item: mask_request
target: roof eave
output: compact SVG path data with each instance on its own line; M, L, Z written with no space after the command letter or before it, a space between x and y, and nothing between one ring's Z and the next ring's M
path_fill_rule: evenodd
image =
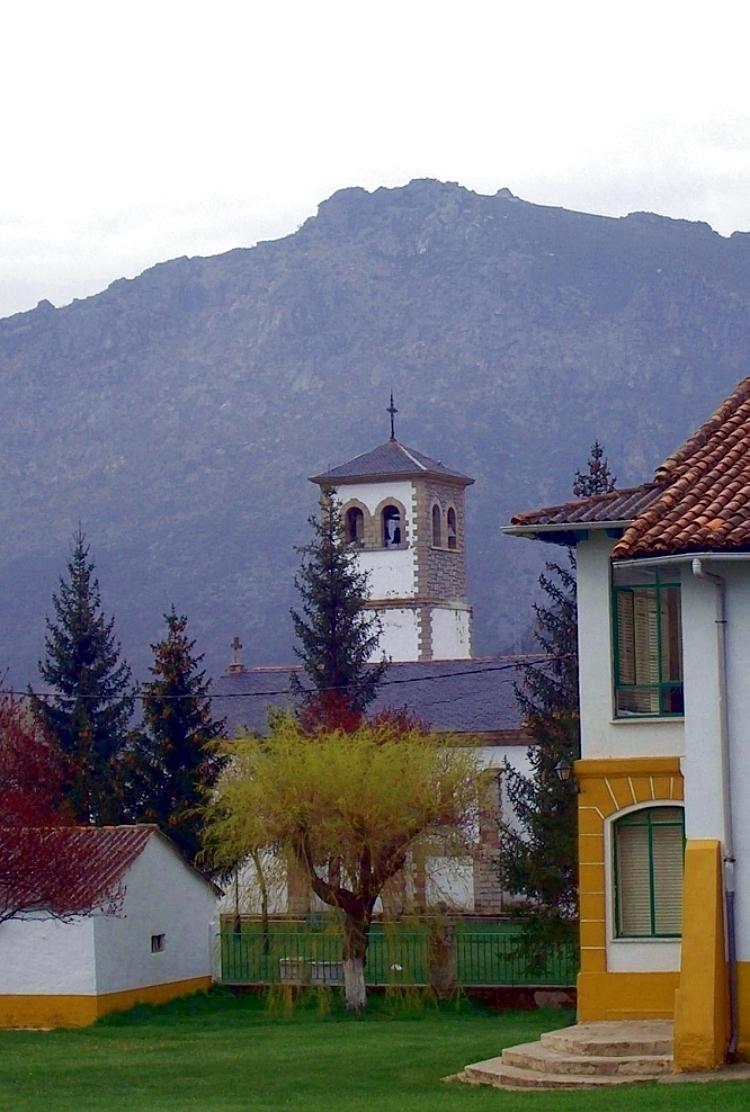
M381 483L389 481L407 481L425 479L435 479L448 484L464 487L474 484L475 480L467 476L456 475L430 470L418 470L413 471L393 472L376 472L347 476L333 476L329 474L310 476L309 481L317 485L335 488L345 485L352 485L373 482Z
M548 523L544 524L513 525L503 527L501 531L506 535L567 545L574 541L587 539L589 532L607 532L618 536L633 523L632 519L608 521Z

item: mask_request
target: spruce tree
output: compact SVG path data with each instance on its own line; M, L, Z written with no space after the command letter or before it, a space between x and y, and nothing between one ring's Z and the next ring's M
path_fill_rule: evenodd
M506 762L503 773L507 798L515 821L501 824L501 881L508 892L525 898L513 912L520 921L530 969L542 969L549 943L574 940L577 933L578 899L577 856L577 801L574 781L560 779L559 766L571 766L580 755L576 566L573 552L568 550L568 566L548 561L539 580L543 601L535 606L535 641L545 661L521 665L522 679L516 686L516 696L526 729L534 741L528 753L531 772L527 777ZM592 447L588 475L577 472L572 491L580 498L615 490L615 482L598 439Z
M120 657L120 645L114 634L114 619L107 620L102 612L99 586L84 533L80 526L73 539L73 549L67 568L67 578L61 578L58 592L52 596L55 620L46 619L45 658L39 662L40 676L52 690L44 699L32 695L32 708L54 737L67 760L69 770L63 796L79 822L101 824L117 822L121 810L119 764L134 703L134 693L129 666Z
M609 493L615 490L616 477L611 474L607 459L604 455L604 449L597 439L592 446L591 453L588 463L588 473L576 472L573 487L573 494L580 499L603 493Z
M188 860L194 861L200 847L201 810L226 761L211 745L223 732L225 720L212 717L210 685L201 666L203 655L195 653L195 642L187 634L187 617L178 615L173 607L165 616L166 632L163 640L151 645L153 660L150 670L153 678L143 687L143 709L144 729L136 735L125 760L127 813L132 820L157 824L179 847Z
M294 651L301 660L310 686L306 692L306 700L319 706L325 719L326 708L340 719L342 710L361 713L372 700L387 665L385 660L372 664L367 663L377 650L380 634L380 622L367 607L367 574L358 567L356 545L346 540L341 514L341 506L334 490L324 488L321 494L319 516L308 519L315 535L312 543L296 550L302 554L302 565L294 580L302 600L301 611L292 610L291 615L298 644ZM302 692L304 687L297 681L296 690Z

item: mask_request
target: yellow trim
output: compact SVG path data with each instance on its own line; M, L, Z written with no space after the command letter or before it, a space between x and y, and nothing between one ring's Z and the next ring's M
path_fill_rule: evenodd
M603 971L591 971L578 974L578 1022L587 1022L606 1020L651 1019L669 1019L673 1017L675 991L679 982L679 974L675 972L629 973L610 973Z
M126 1010L140 1003L161 1004L177 997L208 990L211 984L211 977L199 977L101 995L0 995L0 1028L27 1027L73 1027L89 1025L108 1013Z
M633 757L631 758L610 758L582 759L575 762L574 770L577 781L583 778L596 778L643 775L648 776L680 774L680 759L676 757Z
M675 1002L674 1067L677 1071L711 1070L724 1062L728 1024L727 973L725 957L721 847L719 840L695 839L686 843L683 896L683 924L680 985Z
M673 802L683 799L683 787L679 757L634 757L629 758L581 760L575 763L575 775L580 788L578 799L579 829L579 887L581 922L581 974L579 978L579 1019L673 1017L674 993L678 983L678 973L607 973L606 953L605 823L610 817L627 808L659 802Z
M737 1057L744 1061L750 1061L750 962L737 962L737 990L738 1012L738 1042Z

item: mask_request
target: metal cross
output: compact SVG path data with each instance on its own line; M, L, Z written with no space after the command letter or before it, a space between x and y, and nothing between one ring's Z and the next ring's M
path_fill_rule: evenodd
M240 637L235 636L230 644L230 647L233 651L232 665L236 666L241 664L240 658L239 654L243 647L242 643L239 638Z
M391 390L390 397L390 404L386 411L390 414L390 439L395 441L394 417L398 411L394 404L393 394Z

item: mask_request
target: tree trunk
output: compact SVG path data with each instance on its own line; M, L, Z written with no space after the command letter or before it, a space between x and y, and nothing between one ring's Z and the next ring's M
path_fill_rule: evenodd
M366 992L364 970L370 922L364 918L354 918L347 914L344 921L343 964L345 1002L347 1010L357 1012L364 1010L366 1003Z
M256 871L261 901L262 945L262 953L268 954L270 947L268 910L268 890L259 852L256 850L252 850L250 855Z

